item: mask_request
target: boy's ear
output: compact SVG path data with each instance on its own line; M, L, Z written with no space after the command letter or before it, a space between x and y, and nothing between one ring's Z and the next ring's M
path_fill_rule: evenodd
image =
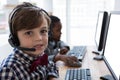
M9 43L12 47L16 47L20 45L19 42L18 38L15 38L10 34L8 41Z

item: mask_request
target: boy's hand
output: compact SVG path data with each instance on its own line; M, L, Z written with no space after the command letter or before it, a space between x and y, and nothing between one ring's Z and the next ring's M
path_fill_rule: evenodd
M64 48L60 49L60 54L64 54L63 55L67 53L69 50L67 48Z
M81 67L81 63L80 62L77 58L78 57L72 56L64 55L63 60L67 66L74 67Z

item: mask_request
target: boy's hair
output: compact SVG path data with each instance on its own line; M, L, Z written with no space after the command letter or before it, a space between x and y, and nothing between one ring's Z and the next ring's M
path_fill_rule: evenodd
M60 19L56 16L51 15L50 17L51 21L49 33L49 41L53 40L52 39L52 33L53 35L52 29L53 29L56 22L60 22Z
M51 15L50 17L51 21L50 27L52 27L50 28L54 27L54 23L59 22L60 22L60 19L56 16Z
M19 46L19 41L17 36L17 32L24 29L27 30L39 27L43 22L43 18L45 18L47 21L49 27L51 22L51 21L48 14L45 10L41 9L40 8L36 6L31 4L32 3L25 2L24 3L17 6L16 6L10 14L9 17L9 24L10 34L9 38L10 42L12 39L12 45L13 43L12 47ZM11 45L11 42L10 43Z

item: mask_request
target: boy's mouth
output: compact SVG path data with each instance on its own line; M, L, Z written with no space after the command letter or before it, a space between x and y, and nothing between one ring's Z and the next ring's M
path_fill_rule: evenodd
M35 49L37 49L38 50L42 48L43 46L43 44L39 44L35 46L34 45Z

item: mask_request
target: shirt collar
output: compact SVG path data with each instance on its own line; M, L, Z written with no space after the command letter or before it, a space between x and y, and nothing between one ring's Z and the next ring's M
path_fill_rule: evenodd
M19 60L20 58L21 62L22 60L29 63L33 62L37 57L34 57L27 54L23 53L23 51L19 50L16 48L15 47L14 51L16 58L17 56Z

